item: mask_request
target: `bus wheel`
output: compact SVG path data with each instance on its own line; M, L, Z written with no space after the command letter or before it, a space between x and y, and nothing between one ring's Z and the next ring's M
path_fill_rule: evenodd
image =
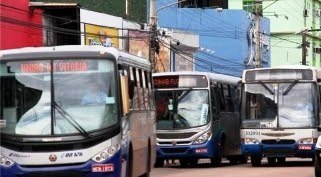
M274 166L276 163L276 158L274 157L268 157L267 160L268 160L268 164L271 166Z
M242 164L246 164L248 160L248 157L246 155L242 155L240 158L240 159L239 163Z
M321 168L320 163L317 157L315 157L315 163L314 161L315 171L315 177L321 177Z
M154 165L155 168L159 168L164 166L164 159L158 158L156 158L156 161Z
M261 166L261 157L251 156L251 163L253 167L256 167Z
M189 161L186 159L180 159L179 161L181 166L184 167L188 167L189 165Z
M211 165L215 167L219 167L220 166L222 161L222 157L220 156L216 157L211 158Z
M286 160L286 157L278 157L277 160L278 164L284 164Z

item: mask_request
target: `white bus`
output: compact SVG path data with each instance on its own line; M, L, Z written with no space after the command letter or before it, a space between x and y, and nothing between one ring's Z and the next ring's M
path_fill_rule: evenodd
M0 51L0 130L1 136L0 153L0 177L34 177L38 176L57 177L67 176L74 177L100 177L104 176L115 177L125 176L129 177L148 176L155 159L156 138L155 133L155 116L154 99L151 80L151 65L148 60L122 52L114 48L106 48L98 46L58 46L54 47L25 48Z
M262 157L267 157L269 165L273 165L277 162L284 163L287 157L314 158L315 144L319 134L317 128L319 124L320 101L321 79L321 69L302 66L286 66L277 68L265 68L245 70L243 74L242 84L241 123L242 152L251 156L251 162L253 166L260 166Z
M243 163L247 160L241 158L239 116L239 102L237 90L237 84L241 82L241 78L219 74L200 72L170 72L166 73L157 73L153 74L153 80L155 91L157 118L157 154L156 167L163 167L165 159L179 159L181 166L194 166L198 163L198 159L208 158L213 166L219 166L223 156L227 156L231 162L236 163L240 162Z

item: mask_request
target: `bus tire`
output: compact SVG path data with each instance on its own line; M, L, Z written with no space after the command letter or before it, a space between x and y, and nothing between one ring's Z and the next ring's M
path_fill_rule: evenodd
M276 163L276 159L277 161L276 157L268 157L267 160L268 160L268 164L271 166L274 166Z
M278 157L277 159L277 163L280 164L284 164L286 161L286 157Z
M132 165L133 161L132 163L133 158L132 153L132 146L130 143L128 154L127 162L127 166L126 177L132 177Z
M188 167L189 165L189 163L187 159L180 159L179 161L181 166L184 167Z
M315 177L321 177L321 169L319 160L318 160L316 156L315 159L314 165L315 171Z
M150 142L148 142L148 150L147 154L148 152L147 157L146 170L145 174L144 174L140 177L150 177L150 170L151 158L150 160L151 156L151 151Z
M239 163L242 164L246 164L248 160L248 157L246 155L242 155L240 158L240 159Z
M251 163L253 167L257 167L261 166L261 157L251 156Z
M211 165L214 167L219 167L220 166L222 161L222 157L220 156L216 157L211 158Z
M156 160L154 166L156 168L160 168L164 166L164 159L160 158L156 158Z

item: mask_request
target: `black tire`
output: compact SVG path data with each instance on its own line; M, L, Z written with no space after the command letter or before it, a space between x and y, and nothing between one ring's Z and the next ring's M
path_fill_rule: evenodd
M180 159L179 161L181 166L184 167L196 167L198 163L198 159Z
M150 167L151 163L150 159L151 155L151 151L150 142L148 145L147 163L146 166L147 164L146 169L146 173L141 176L142 177L150 177L150 171L151 171Z
M315 167L315 177L321 177L321 168L320 163L317 157L315 157L314 165Z
M286 157L278 157L277 159L277 163L280 164L284 164L286 161Z
M184 167L188 167L189 165L189 163L187 159L180 159L179 161L181 166Z
M261 166L261 157L251 156L251 163L253 167L257 167Z
M276 157L268 157L267 160L268 158L268 163L270 166L274 166L276 163L276 159L277 161Z
M132 177L132 167L133 161L132 163L133 158L132 160L133 156L132 158L132 146L130 145L128 158L127 161L127 166L126 177Z
M241 164L246 164L248 160L248 157L246 156L241 156L239 162Z
M157 157L154 165L155 168L159 168L164 166L164 159L158 158Z
M231 165L237 165L239 163L239 159L236 157L229 157L228 160L229 160Z
M222 161L222 157L220 155L219 157L215 157L211 158L211 165L214 167L219 167L220 166Z

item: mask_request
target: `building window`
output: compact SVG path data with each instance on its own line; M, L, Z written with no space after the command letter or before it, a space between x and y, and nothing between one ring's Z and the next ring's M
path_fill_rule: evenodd
M179 3L178 7L183 8L219 8L228 9L228 0L189 0L181 3Z
M256 11L255 10L256 3L258 3L259 12L262 16L262 2L255 2L255 0L243 0L243 10L244 10L251 13Z

